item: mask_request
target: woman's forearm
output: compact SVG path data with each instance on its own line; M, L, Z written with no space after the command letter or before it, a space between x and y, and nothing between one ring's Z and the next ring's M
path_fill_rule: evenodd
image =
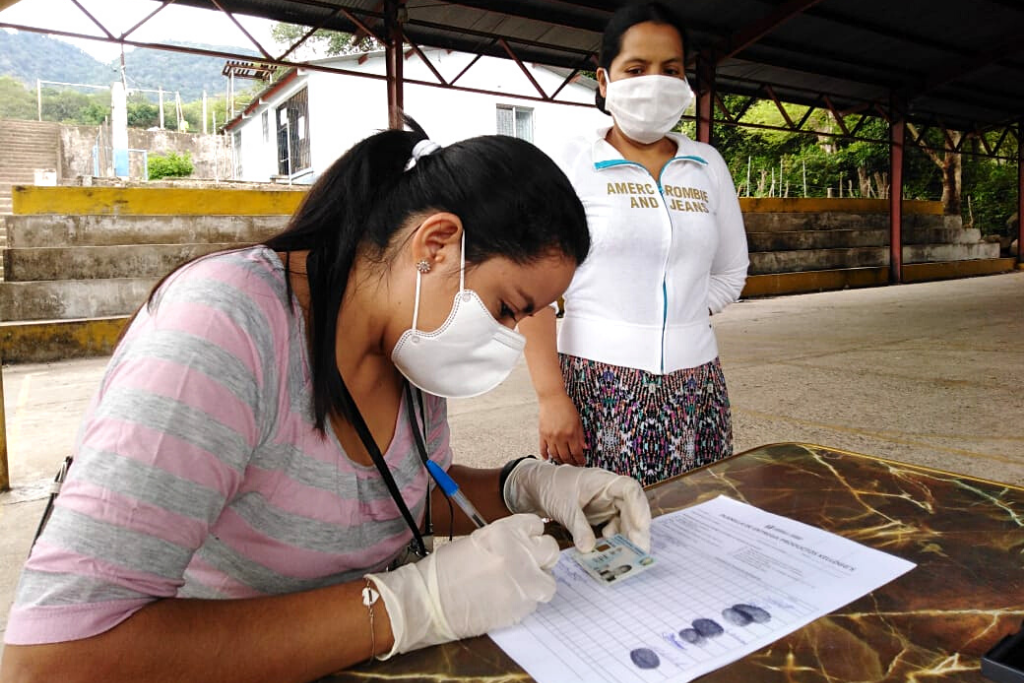
M542 399L552 395L557 396L566 394L558 358L556 334L556 318L554 310L549 306L533 315L519 322L519 330L527 339L525 355L531 378L537 396Z
M361 590L367 585L363 579L345 584L295 594L236 600L164 599L149 605L109 631L86 639L52 644L4 647L0 678L4 683L101 681L105 683L132 682L207 681L257 683L304 683L370 659L371 653L370 610L362 604ZM394 643L389 617L382 599L373 604L373 649L376 654L388 653Z
M452 465L447 472L459 486L460 490L473 505L485 521L489 522L510 515L499 490L500 469L483 469L456 465ZM453 500L452 505L453 515L450 516L448 504L442 491L435 487L432 500L432 515L435 535L446 536L451 528L452 535L463 535L471 533L477 527Z

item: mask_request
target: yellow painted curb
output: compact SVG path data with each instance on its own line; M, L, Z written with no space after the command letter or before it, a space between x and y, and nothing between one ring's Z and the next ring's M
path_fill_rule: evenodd
M997 258L995 259L982 259L916 264L906 264L903 268L903 279L905 283L909 283L962 278L967 277L1011 272L1015 265L1015 258Z
M748 276L741 296L745 298L825 291L862 287L888 285L888 267L871 267L867 268L841 269Z
M122 316L104 318L67 320L11 322L0 323L0 344L2 348L4 362L47 362L72 358L107 355L111 354L129 317Z
M740 198L740 208L745 213L810 213L833 212L858 213L889 213L889 199L856 199L798 198ZM910 200L904 200L902 204L903 214L928 215L942 215L941 202Z
M889 284L888 266L876 267L799 272L748 276L741 297L746 298L827 291L861 287L884 286ZM1016 263L1014 258L999 258L915 264L904 264L903 269L903 280L906 284L1013 272Z
M307 193L300 191L247 190L241 189L57 187L15 186L12 192L14 214L115 215L285 215L293 213Z

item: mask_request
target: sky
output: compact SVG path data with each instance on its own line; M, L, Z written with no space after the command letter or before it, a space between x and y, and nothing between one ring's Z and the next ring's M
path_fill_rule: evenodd
M246 37L228 17L219 11L172 5L167 7L130 35L128 39L143 42L185 41L220 45L253 46ZM0 12L0 22L101 36L103 32L70 0L21 0ZM162 4L151 0L79 0L80 4L112 33L117 35L129 29ZM270 36L272 22L236 14L239 23L271 53L280 52ZM102 62L109 62L120 55L120 45L97 41L60 38L75 45Z

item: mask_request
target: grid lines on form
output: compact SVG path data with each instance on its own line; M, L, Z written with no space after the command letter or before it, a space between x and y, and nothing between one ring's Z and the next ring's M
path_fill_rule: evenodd
M609 585L591 578L566 550L554 572L559 587L553 600L524 621L521 629L495 635L497 641L536 678L549 683L648 682L685 683L765 646L911 569L913 564L806 525L721 497L654 519L652 533L654 565L639 574Z

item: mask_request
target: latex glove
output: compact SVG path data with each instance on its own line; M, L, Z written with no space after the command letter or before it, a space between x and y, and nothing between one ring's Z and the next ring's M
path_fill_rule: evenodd
M556 584L551 572L560 557L557 541L543 534L544 524L536 515L521 514L501 519L475 531L467 537L442 546L424 559L389 572L367 575L376 585L387 608L395 641L394 647L379 659L429 646L478 635L517 623L536 609L538 603L550 601L554 597Z
M506 481L503 493L506 504L513 513L529 512L558 521L571 533L576 547L582 552L591 552L597 543L591 526L607 522L603 530L605 538L620 532L647 553L650 549L651 516L649 504L641 486L636 480L598 468L583 468L564 465L560 466L533 459L525 459L512 470Z

